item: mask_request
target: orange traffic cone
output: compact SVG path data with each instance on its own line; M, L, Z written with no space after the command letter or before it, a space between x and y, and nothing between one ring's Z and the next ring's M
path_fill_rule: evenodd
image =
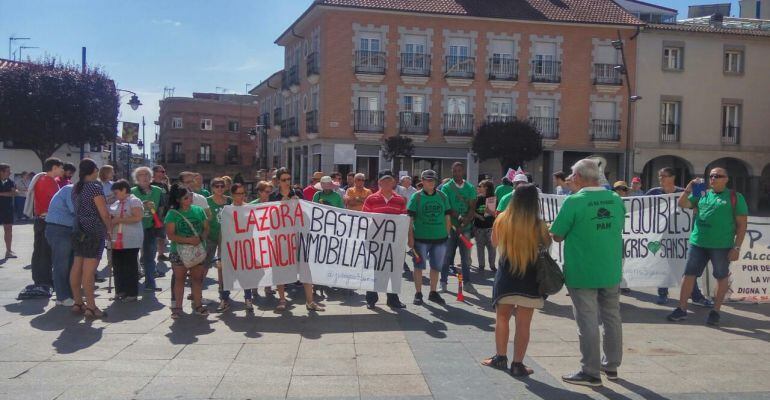
M460 302L464 302L463 287L463 282L462 273L457 273L458 279L458 284L457 301Z

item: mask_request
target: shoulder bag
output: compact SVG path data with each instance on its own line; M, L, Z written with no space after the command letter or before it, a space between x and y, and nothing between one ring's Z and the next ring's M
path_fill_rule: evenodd
M535 265L537 273L537 279L539 293L543 296L556 294L561 290L565 282L564 274L558 264L551 256L547 247L541 245Z
M200 264L206 259L207 255L206 248L202 238L201 242L196 245L185 244L177 243L177 252L183 264L187 268L191 268ZM200 237L200 235L189 220L177 210L171 210L173 211L183 218L190 228L194 235Z

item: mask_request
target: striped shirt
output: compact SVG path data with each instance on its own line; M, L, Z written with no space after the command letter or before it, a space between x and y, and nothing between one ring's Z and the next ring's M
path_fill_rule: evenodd
M364 202L362 211L387 214L406 214L406 200L401 196L393 192L391 199L386 199L380 191L379 191L369 196L368 196Z

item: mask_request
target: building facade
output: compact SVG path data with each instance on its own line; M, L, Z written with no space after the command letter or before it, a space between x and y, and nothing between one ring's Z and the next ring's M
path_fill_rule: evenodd
M714 166L725 166L731 175L731 186L745 194L752 212L768 212L770 184L770 127L768 123L770 114L770 29L761 29L761 22L725 17L721 19L708 17L680 21L676 24L649 24L637 38L637 92L643 99L635 103L634 120L635 151L633 155L634 172L641 174L646 187L657 185L657 170L665 165L677 168L678 182L683 185L693 176L703 176Z
M477 128L487 120L529 119L542 133L546 150L541 158L525 166L537 182L550 187L550 175L583 157L597 155L604 157L611 180L620 174L626 148L627 94L622 77L614 67L621 62L621 54L611 44L619 35L625 45L629 73L634 76L636 44L632 38L641 22L611 1L562 1L563 8L550 7L548 2L529 0L479 2L471 6L463 2L326 0L316 2L275 41L285 48L285 69L250 92L260 96L261 116L272 118L266 134L270 141L278 139L281 145L269 144L272 166L288 166L298 181L305 182L311 171L359 171L374 179L377 169L388 167L413 176L430 167L446 178L454 161L463 161L468 167L468 177L474 181L481 172L500 178L502 169L496 160L478 164L470 152L470 142ZM407 135L413 139L416 151L410 159L385 160L381 150L382 139L394 135Z
M181 171L189 170L201 173L206 183L212 178L227 175L232 177L240 173L247 182L253 181L256 167L256 137L251 133L256 125L258 114L258 104L255 96L208 93L193 93L193 97L169 97L160 101L158 147L159 151L156 163L164 165L170 178L174 180Z

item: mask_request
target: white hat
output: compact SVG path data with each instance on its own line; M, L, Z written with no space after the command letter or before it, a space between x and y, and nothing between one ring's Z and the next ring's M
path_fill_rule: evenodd
M528 183L529 181L525 174L516 174L512 182L515 183L519 182Z
M319 183L318 183L313 187L317 190L323 190L325 186L328 189L334 189L336 185L336 184L330 176L324 176L320 178Z

